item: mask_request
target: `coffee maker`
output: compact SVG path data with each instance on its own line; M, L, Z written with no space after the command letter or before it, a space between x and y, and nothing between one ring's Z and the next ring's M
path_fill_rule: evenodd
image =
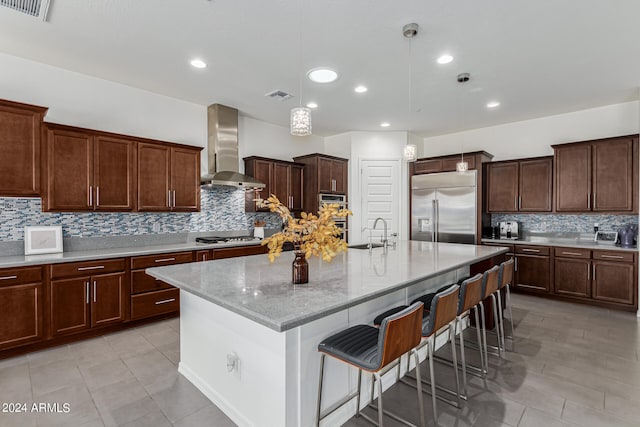
M500 221L499 224L499 238L504 239L517 240L519 237L519 225L517 221Z

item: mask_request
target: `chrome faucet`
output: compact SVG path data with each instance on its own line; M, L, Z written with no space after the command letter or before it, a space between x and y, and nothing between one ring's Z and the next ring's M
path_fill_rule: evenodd
M379 217L377 218L376 218L373 225L373 229L376 229L377 224L380 219L383 223L384 227L384 233L383 237L381 240L385 249L388 245L387 230L387 224L386 220L380 217Z
M367 245L369 253L373 252L372 251L372 230L366 226L362 228L362 232L369 230L368 244Z

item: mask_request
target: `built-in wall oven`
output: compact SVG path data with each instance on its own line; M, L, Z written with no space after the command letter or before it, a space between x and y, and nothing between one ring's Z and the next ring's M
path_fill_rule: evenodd
M347 200L346 195L334 194L328 194L321 193L318 195L319 205L320 208L323 204L338 204L340 208L347 208ZM334 220L336 226L342 230L341 238L346 241L348 237L348 233L347 224L348 226L347 218L339 217L335 217Z

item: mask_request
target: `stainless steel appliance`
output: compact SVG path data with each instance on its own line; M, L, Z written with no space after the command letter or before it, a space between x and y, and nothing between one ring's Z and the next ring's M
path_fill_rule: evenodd
M340 208L347 208L347 196L338 194L327 194L321 193L317 195L319 203L318 206L322 206L324 204L338 204ZM334 220L336 226L342 230L340 238L347 241L347 219L342 217L335 217Z
M455 172L438 173L412 176L411 181L412 188L411 201L411 236L412 240L475 244L476 238L476 193L477 173L474 169L463 174Z
M216 243L239 242L244 242L258 241L262 240L253 236L238 236L228 237L208 236L205 237L198 237L194 240L199 243L212 244Z
M503 221L499 223L499 239L506 239L517 240L519 237L519 225L517 221Z

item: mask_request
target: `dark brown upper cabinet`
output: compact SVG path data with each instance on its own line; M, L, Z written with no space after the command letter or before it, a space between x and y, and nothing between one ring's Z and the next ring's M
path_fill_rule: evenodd
M0 153L0 196L38 196L41 192L41 179L40 175L41 161L41 129L43 118L47 110L46 108L0 100Z
M303 164L274 159L253 156L244 158L245 164L245 173L264 183L266 187L260 191L260 198L266 199L273 193L278 199L284 205L291 211L301 211L303 207ZM248 192L245 201L245 211L262 211L266 209L257 207L255 201L255 192Z
M175 147L167 144L151 143L138 143L138 193L138 211L197 211L200 207L200 148Z
M638 140L637 135L619 137L553 146L555 154L555 174L556 212L637 212L638 171L637 160Z
M487 212L550 212L552 208L552 177L553 159L549 157L502 162L487 163Z
M43 210L48 211L131 211L135 209L135 158L136 152L135 141L96 134L90 131L59 125L47 124L45 189L43 200Z
M304 195L303 210L309 212L317 212L319 208L319 202L318 195L321 193L348 194L348 159L315 153L303 156L294 157L294 161L305 165L304 168Z

